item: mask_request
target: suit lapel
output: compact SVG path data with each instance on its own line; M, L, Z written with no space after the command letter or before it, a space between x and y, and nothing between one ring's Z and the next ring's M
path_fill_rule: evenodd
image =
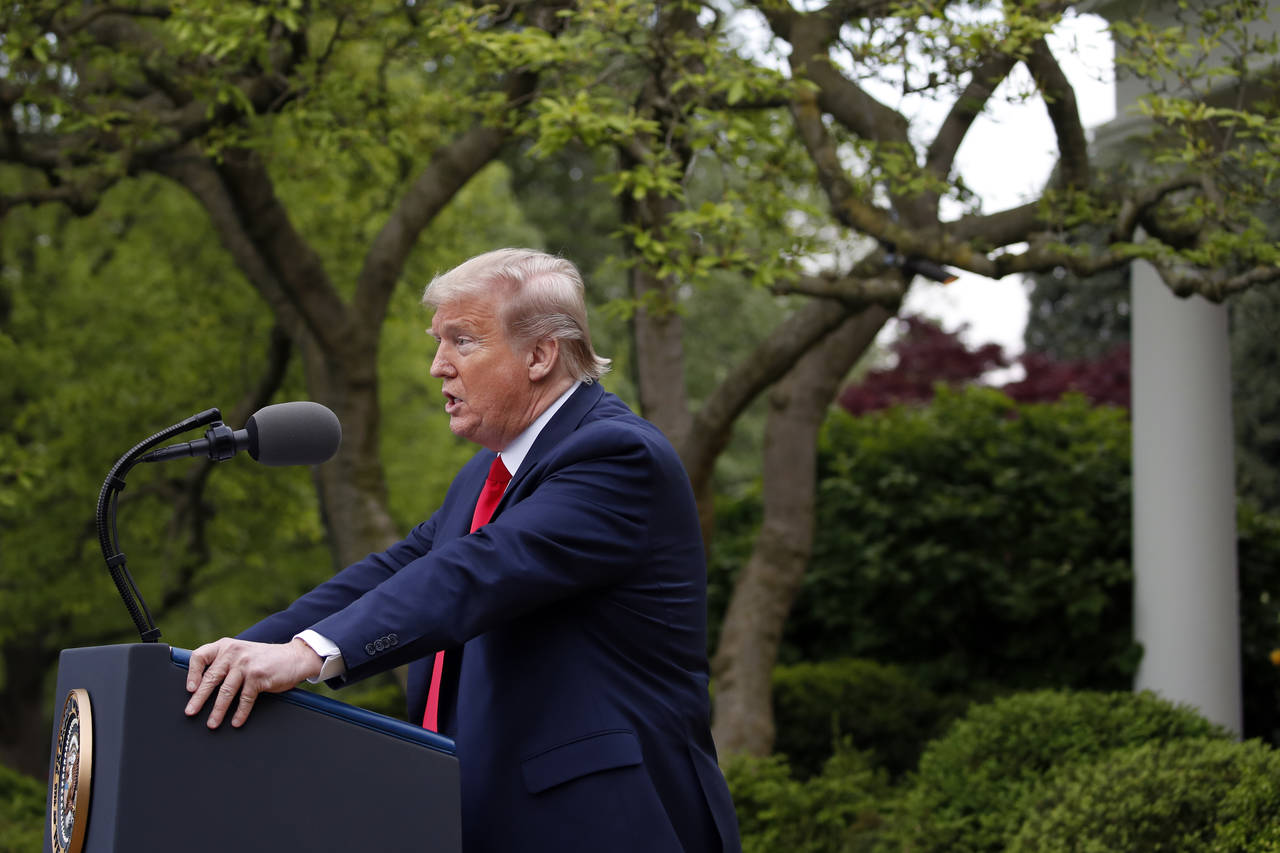
M582 385L565 403L541 432L523 462L519 474L513 478L491 518L497 518L508 501L542 456L576 429L587 414L601 399L604 392L598 383ZM477 454L469 464L474 466L454 508L447 520L447 535L454 537L468 534L475 505L495 454L486 450ZM467 660L466 645L446 651L446 669L450 671L440 698L442 730L456 731L456 713L463 660ZM410 698L410 719L420 719L425 708L432 658L428 656L413 663L416 673L411 670L412 694ZM467 643L483 642L483 637L476 637Z
M536 465L540 458L575 430L589 411L596 405L605 392L598 383L583 383L570 397L541 431L521 465L521 469L512 480L495 512L494 517L502 510L510 496L514 494Z

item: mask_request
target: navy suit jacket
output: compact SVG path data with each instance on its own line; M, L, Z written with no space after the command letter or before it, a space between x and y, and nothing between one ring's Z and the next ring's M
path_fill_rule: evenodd
M465 851L736 851L740 849L735 813L710 738L705 616L705 564L696 508L686 472L666 438L617 399L593 384L580 386L542 431L487 525L469 534L471 516L494 453L481 450L456 476L439 511L387 551L368 556L240 636L277 643L310 626L339 645L347 667L347 683L410 661L409 720L421 721L434 651L449 650L440 707L442 732L456 740L460 769Z

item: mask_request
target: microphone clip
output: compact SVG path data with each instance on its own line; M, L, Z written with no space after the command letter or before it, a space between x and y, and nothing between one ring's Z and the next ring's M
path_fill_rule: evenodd
M251 438L248 430L234 430L220 420L215 420L207 428L203 439L171 445L149 452L137 461L150 463L166 461L179 458L203 456L217 462L228 460L235 456L239 451L249 448L251 444Z
M207 428L204 440L207 444L207 454L213 461L224 461L235 456L239 449L234 430L221 421L216 421Z

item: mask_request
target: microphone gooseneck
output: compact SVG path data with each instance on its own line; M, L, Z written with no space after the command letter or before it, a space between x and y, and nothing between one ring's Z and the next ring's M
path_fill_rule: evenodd
M161 635L127 568L124 554L119 550L116 532L116 511L118 494L127 486L123 478L148 449L180 433L221 419L220 410L213 408L194 415L161 431L138 443L116 462L110 471L99 494L95 518L101 548L110 574L143 642L156 642Z
M223 423L219 409L209 409L171 426L137 444L114 464L105 481L98 499L96 521L100 544L109 571L143 642L155 642L161 635L127 568L125 556L119 549L116 522L117 497L126 485L124 478L137 462L156 462L185 457L206 456L215 461L227 460L242 450L248 450L252 458L268 466L315 465L324 462L336 452L341 442L341 426L333 412L324 406L310 401L294 401L265 407L249 418L244 429L234 430ZM208 424L204 438L152 450L159 444L180 433Z

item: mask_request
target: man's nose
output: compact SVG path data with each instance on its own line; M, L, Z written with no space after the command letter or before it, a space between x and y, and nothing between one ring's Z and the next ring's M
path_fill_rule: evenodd
M432 360L429 372L432 377L439 378L443 378L452 374L452 367L447 358L443 357L442 348L437 350Z

